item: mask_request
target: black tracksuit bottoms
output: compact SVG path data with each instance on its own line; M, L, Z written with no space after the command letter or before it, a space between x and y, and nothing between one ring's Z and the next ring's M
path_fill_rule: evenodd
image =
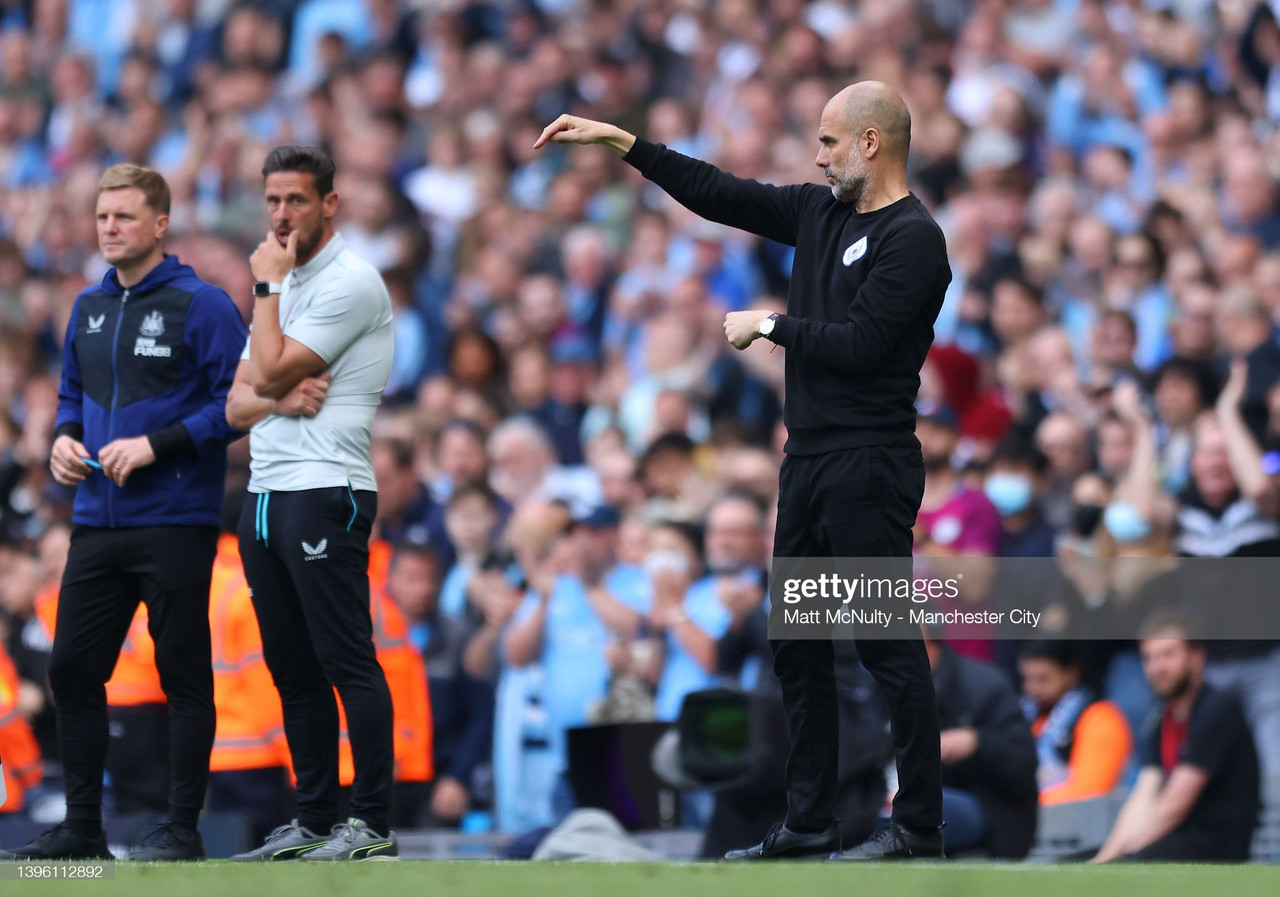
M780 468L780 493L774 550L775 557L911 557L912 530L923 493L925 473L919 444L909 446L865 446L809 456L787 455ZM938 712L930 667L920 632L905 626L901 639L855 638L859 657L878 685L888 705L899 781L893 812L894 821L914 829L937 829L942 823L941 773ZM831 823L837 794L838 716L833 645L830 640L773 640L774 670L780 680L791 745L786 771L788 828L799 831L821 831Z
M386 679L375 653L370 605L368 542L377 506L376 492L333 487L298 491L249 494L237 528L241 555L263 641L264 657L282 701L285 731L297 779L296 794L299 824L325 834L338 820L340 792L338 766L339 726L335 686L346 713L355 771L349 814L364 821L381 835L387 834L394 767L392 702Z
M194 826L203 805L216 726L210 642L209 591L219 529L212 526L162 526L105 528L77 526L72 529L69 553L60 590L55 635L48 674L56 706L59 747L66 780L68 822L92 831L101 824L104 765L108 747L108 714L105 692L140 600L148 607L148 630L156 646L155 661L169 709L170 820Z

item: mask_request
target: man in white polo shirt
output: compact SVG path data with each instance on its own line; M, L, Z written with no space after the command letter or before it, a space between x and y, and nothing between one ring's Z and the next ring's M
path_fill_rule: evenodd
M348 251L332 226L339 199L333 189L334 163L317 147L283 146L271 151L264 164L265 194L272 230L251 256L256 304L252 331L226 406L229 423L252 432L250 494L239 524L240 551L263 638L264 656L282 698L286 733L297 778L298 818L276 830L262 846L234 860L354 860L396 856L399 850L388 825L393 768L393 718L390 694L373 646L368 575L368 541L376 510L376 484L369 457L370 428L392 365L392 314L389 295L377 270ZM338 717L333 688L337 688L347 715L355 765L349 819L338 820Z

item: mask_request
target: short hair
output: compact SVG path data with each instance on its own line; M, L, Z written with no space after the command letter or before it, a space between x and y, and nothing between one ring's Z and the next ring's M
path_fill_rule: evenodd
M1121 309L1108 309L1102 313L1099 322L1110 320L1116 320L1125 328L1131 340L1136 342L1138 337L1137 325L1133 316L1128 312Z
M1063 669L1072 668L1079 669L1082 661L1081 653L1077 645L1071 641L1059 639L1060 640L1031 640L1024 642L1019 651L1019 660L1031 660L1038 659L1051 661Z
M645 466L654 456L668 452L673 452L691 458L695 454L696 444L687 434L678 432L668 432L660 435L653 440L643 453L640 460L640 466Z
M317 146L285 145L277 147L270 152L263 164L262 173L264 178L273 173L284 172L308 173L312 175L315 188L322 198L332 192L336 167L330 155L322 148Z
M758 519L759 525L763 530L769 513L764 502L753 493L739 487L734 487L729 489L722 495L712 502L707 512L708 517L712 510L723 505L734 504L741 504L749 506Z
M492 455L492 446L500 441L514 437L525 440L536 447L554 455L555 447L542 424L530 415L520 414L505 420L498 424L489 435L488 449Z
M130 163L121 163L108 167L99 180L98 192L134 187L142 191L147 207L158 215L169 215L171 206L171 194L169 186L163 176L150 168Z
M1199 393L1202 406L1206 407L1213 404L1219 392L1219 386L1217 378L1209 364L1200 360L1181 357L1172 357L1164 362L1157 370L1153 379L1154 387L1158 389L1161 383L1168 377L1180 377L1192 383Z
M1045 305L1045 298L1042 290L1037 287L1021 272L1011 271L998 276L992 287L993 291L1004 283L1014 287L1019 293L1039 309L1043 309Z
M458 504L470 498L479 498L489 505L494 512L498 512L499 500L495 492L484 482L478 483L465 484L456 488L449 498L446 505L447 509L452 509Z
M1137 633L1139 642L1165 637L1165 633L1172 630L1178 633L1175 637L1185 642L1189 647L1200 650L1204 650L1204 641L1193 635L1194 630L1192 620L1175 609L1162 608L1154 611L1142 620Z
M373 438L370 450L385 449L397 470L408 470L413 468L415 460L414 448L411 442L401 438L385 436Z
M483 428L472 419L456 417L446 421L439 431L436 438L436 448L438 453L439 447L445 436L453 432L463 432L467 434L482 446L485 445L486 437Z
M408 538L395 545L389 567L393 569L406 557L419 557L438 565L440 559L439 554L428 539L415 539Z
M654 531L665 529L676 533L693 551L701 559L704 555L704 530L699 524L689 521L667 519L657 522L653 527Z
M1043 474L1048 471L1050 464L1048 458L1027 433L1015 430L1006 435L995 447L991 460L992 465L1002 462L1016 466L1028 466L1037 474Z

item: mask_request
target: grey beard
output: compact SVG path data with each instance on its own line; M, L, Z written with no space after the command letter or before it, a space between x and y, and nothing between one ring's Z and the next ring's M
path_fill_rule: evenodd
M867 176L855 176L851 177L837 176L831 187L833 195L838 201L856 204L862 199L867 191L869 185Z

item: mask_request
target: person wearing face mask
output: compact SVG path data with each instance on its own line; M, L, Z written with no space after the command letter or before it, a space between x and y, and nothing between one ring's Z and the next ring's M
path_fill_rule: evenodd
M1000 515L1002 532L999 552L1001 557L1051 557L1054 552L1054 530L1043 520L1038 503L1048 465L1047 459L1028 439L1015 433L1010 435L997 446L984 485L984 492Z
M696 530L687 526L668 525L655 531L646 565L651 573L654 594L649 618L654 629L665 634L665 659L656 696L656 718L673 722L678 716L685 694L716 684L718 663L717 643L728 631L733 615L720 596L721 583L736 581L742 575L759 577L763 550L763 514L757 505L745 498L731 495L713 505L707 517L705 571L703 576L702 540L695 540ZM669 566L683 578L683 588L677 588L666 571Z
M1039 502L1048 474L1048 459L1029 438L1015 431L1006 436L996 448L982 490L1000 514L1001 532L999 556L1003 558L1046 558L1054 555L1056 533L1043 518ZM1015 562L999 565L991 590L992 601L1007 612L1015 608L1038 611L1058 598L1063 581L1060 575L1046 581L1046 574L1057 567ZM992 661L1011 674L1015 674L1019 642L1000 639L992 645Z
M1115 543L1115 553L1119 556L1161 556L1169 553L1169 546L1163 542L1169 528L1172 512L1168 499L1162 492L1156 470L1156 448L1155 431L1151 415L1143 404L1141 390L1133 380L1126 380L1113 388L1112 407L1117 418L1131 428L1133 442L1129 465L1121 473L1111 500L1103 510L1102 527Z
M1104 478L1094 473L1086 473L1076 479L1071 491L1071 502L1068 528L1056 535L1054 555L1065 557L1094 557L1097 553L1097 538L1105 510L1111 498L1111 487Z

